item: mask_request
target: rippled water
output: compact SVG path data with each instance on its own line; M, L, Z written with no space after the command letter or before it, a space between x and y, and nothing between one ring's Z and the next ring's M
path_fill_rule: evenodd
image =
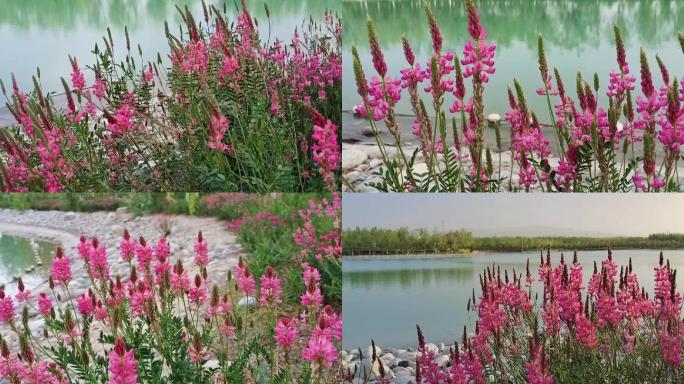
M606 90L609 72L617 69L613 30L613 22L622 29L632 74L638 73L640 46L648 53L652 71L657 71L655 56L657 52L676 77L684 77L684 59L675 32L684 29L684 1L674 0L478 0L481 19L489 34L489 39L497 43L496 62L497 71L485 91L486 112L504 114L508 108L506 89L517 78L527 93L528 102L542 120L548 120L546 98L533 93L541 84L537 60L537 34L544 34L549 66L558 68L568 89L574 94L576 72L580 71L586 79L592 79L595 72L599 74L602 84L602 103L607 104ZM419 0L394 0L390 1L345 2L344 7L345 47L344 66L344 109L349 111L358 101L351 62L351 45L357 44L366 73L374 73L368 46L366 20L368 16L372 18L392 76L397 76L401 67L406 65L401 45L401 37L404 33L412 44L417 57L424 64L430 57L432 49L428 26ZM467 27L462 0L430 0L444 36L444 49L461 54L467 35ZM410 106L405 97L399 107L399 112L410 114Z
M27 273L26 268L35 267L35 271L47 271L56 248L55 244L35 241L21 237L11 236L0 234L0 284L4 284L8 286L8 292L14 292L15 286L11 283L14 276L23 276L28 275L29 280L32 278L31 273ZM43 265L38 265L40 261Z
M476 319L467 317L466 305L474 287L479 296L479 275L487 266L493 263L512 272L513 268L519 273L524 273L527 257L531 260L532 272L535 277L539 258L539 252L523 253L490 253L439 259L363 260L346 258L343 265L343 287L344 349L369 346L372 337L378 345L392 347L417 345L415 329L416 324L420 324L428 342L452 342L461 336L465 324L472 331ZM640 283L652 297L653 291L653 268L658 264L658 250L618 250L613 253L617 265L626 265L631 256L633 262L633 270L638 275ZM606 251L579 251L579 260L584 268L584 279L585 287L593 270L593 262L605 259ZM684 265L684 250L670 250L664 252L665 257L670 259L672 267L681 270ZM684 278L680 272L677 278L679 288L684 287ZM552 262L557 265L561 256L557 253L552 253Z
M164 33L164 21L168 20L172 33L177 32L181 21L175 6L188 7L193 11L199 21L202 17L201 0L1 0L0 5L0 45L5 53L0 61L0 77L9 88L13 72L22 87L32 87L31 76L36 73L36 68L40 67L43 88L47 90L61 90L60 76L69 79L70 67L68 55L76 56L82 66L94 62L91 52L97 42L101 43L107 27L111 27L116 47L125 49L124 27L128 27L133 45L141 44L146 60L155 59L159 51L165 58L168 46ZM295 28L312 14L322 18L326 9L334 6L337 2L333 0L247 0L252 14L261 22L260 31L267 37L269 32L264 5L268 5L271 18L271 39L278 37L289 40ZM234 1L226 0L228 14L236 14ZM213 4L223 8L224 0L206 0L207 4Z

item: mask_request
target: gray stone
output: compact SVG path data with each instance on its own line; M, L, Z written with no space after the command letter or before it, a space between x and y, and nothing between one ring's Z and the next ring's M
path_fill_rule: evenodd
M438 354L439 353L439 349L435 344L431 343L427 343L426 345L425 343L425 351L430 352L430 351L434 353L434 354Z
M359 165L365 162L368 158L368 154L362 151L355 149L348 149L343 151L342 167L344 171L356 168Z
M447 355L439 355L435 360L435 361L439 367L443 367L441 368L448 366L448 365L450 361L450 357Z
M251 296L244 296L240 298L238 302L238 306L253 306L257 304L257 300L255 297Z
M415 378L411 376L400 376L402 377L398 377L392 382L395 384L414 384L415 382Z
M371 126L364 126L361 131L364 136L374 136L374 132Z
M372 169L379 167L383 164L382 160L378 159L371 159L369 163L369 168Z

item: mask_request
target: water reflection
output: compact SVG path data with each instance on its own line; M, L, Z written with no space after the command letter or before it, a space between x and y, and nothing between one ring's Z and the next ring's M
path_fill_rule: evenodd
M502 273L507 269L511 279L514 268L518 274L525 272L525 261L530 258L535 278L539 255L538 251L521 253L494 253L438 259L364 260L349 258L343 264L343 285L344 349L368 346L372 337L381 346L404 347L416 344L414 330L417 323L421 325L429 341L439 343L453 340L459 336L464 325L472 327L474 318L469 318L465 308L473 289L479 294L479 274L487 267L495 263ZM654 290L653 268L658 262L658 250L616 250L613 255L616 263L621 266L627 265L631 257L634 272L639 278L640 284L651 296ZM583 281L586 286L592 273L594 260L599 264L606 256L606 251L580 251L579 260L584 269ZM684 250L668 250L663 254L669 259L673 268L681 270L684 266ZM684 287L684 276L677 274L677 287ZM541 284L535 283L532 294L541 295ZM560 255L555 251L552 256L553 265L558 265ZM566 260L571 259L571 253L566 255Z
M537 35L541 32L545 36L548 64L558 68L566 84L573 84L577 71L590 80L597 72L602 82L599 102L607 106L606 88L609 72L616 69L613 22L622 29L630 65L633 72L638 72L640 47L645 48L653 67L658 53L671 71L684 67L684 60L676 36L678 30L684 28L684 2L677 0L528 0L479 0L480 15L492 41L497 42L496 63L497 71L485 90L485 112L504 114L508 109L506 87L512 85L514 77L518 79L528 95L528 103L544 123L548 123L546 99L535 94L534 90L540 86L537 58ZM358 102L351 60L351 44L357 44L362 63L369 76L373 75L365 22L368 15L373 19L392 76L397 76L405 61L401 45L401 37L404 33L412 44L417 56L422 63L430 56L432 48L428 26L419 0L399 0L395 1L345 2L343 20L345 32L343 108L348 111ZM460 54L467 37L467 26L462 0L430 0L444 36L444 48ZM411 114L411 108L405 97L398 105L398 113ZM401 128L407 133L402 137L411 138L409 125ZM660 87L660 76L654 76L655 80ZM575 86L567 87L573 96ZM450 105L453 99L448 97L445 104Z
M181 20L175 5L188 8L201 20L202 11L201 0L0 0L0 44L5 52L12 52L0 61L0 77L7 86L11 81L11 73L15 74L20 87L32 89L32 78L40 67L42 87L48 91L61 91L60 77L68 78L70 71L68 55L78 58L79 64L83 66L91 65L94 61L92 53L95 44L101 41L109 26L113 35L115 46L122 47L125 43L124 28L127 27L134 47L139 44L143 49L143 61L155 60L159 51L166 58L168 50L168 42L164 33L164 21L168 21L172 31L178 31ZM270 30L272 39L279 37L283 40L291 38L296 27L301 25L311 15L322 18L326 9L338 9L337 0L246 0L251 13L261 23L260 30L266 34ZM225 0L226 7L231 20L235 19L236 10L234 0ZM4 103L0 107L0 126L12 120L11 116L2 107ZM222 9L224 0L206 0L206 4L212 4ZM267 23L264 4L268 5L270 12L270 27Z
M120 27L127 26L133 30L152 22L159 25L176 13L176 6L189 6L196 9L201 5L199 0L52 0L3 0L0 4L0 27L7 26L20 30L35 29L69 31L80 25L92 26L104 31L107 26ZM335 3L329 0L310 1L306 0L247 0L252 15L261 18L265 16L264 4L267 4L272 16L281 17L302 13L303 9L315 14L322 14L325 9L332 7ZM207 0L206 3L222 8L225 1L217 0ZM234 8L233 1L226 1L227 8L230 13Z
M45 271L49 268L50 262L56 247L52 244L41 242L37 242L20 237L4 235L0 234L0 283L7 284L11 281L13 276L20 276L25 274L28 267L35 266L37 271ZM39 267L36 257L43 263Z
M566 49L574 49L587 46L598 46L597 36L603 37L612 35L612 22L616 23L624 30L626 41L636 41L645 46L654 48L664 42L675 39L677 28L684 26L684 3L677 0L644 1L640 0L597 0L589 1L567 0L479 0L480 14L490 35L500 47L510 47L517 41L522 41L528 48L535 49L538 30L543 30L545 38L551 44ZM430 34L426 22L415 23L417 15L423 16L422 1L414 0L401 1L349 2L344 4L344 18L346 37L362 48L368 45L364 20L369 15L375 23L381 45L393 45L400 43L399 39L404 33L414 43L420 44ZM430 0L432 7L446 41L454 42L454 38L463 39L466 29L466 19L462 1Z
M425 286L433 286L435 283L447 280L454 282L459 282L472 281L473 274L476 273L473 269L435 268L422 268L424 269L412 270L403 269L399 270L378 270L362 272L352 272L344 274L343 285L349 284L349 288L354 289L397 286L403 288L409 288L416 285Z

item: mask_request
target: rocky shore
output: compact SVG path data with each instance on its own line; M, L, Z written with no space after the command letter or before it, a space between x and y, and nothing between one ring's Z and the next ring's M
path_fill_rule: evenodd
M377 145L368 143L343 143L342 148L343 161L342 162L343 176L345 180L343 184L343 192L378 192L372 185L382 181L379 172L384 164L382 155ZM501 177L506 179L503 183L507 183L510 176L513 188L520 188L519 179L519 167L517 163L511 164L511 151L502 151L501 156ZM422 174L428 171L427 165L419 150L414 167L414 174ZM465 148L461 162L466 173L474 169L466 148ZM400 159L400 152L396 146L386 145L387 156L394 159ZM499 164L499 154L493 151L492 156L494 175L498 176ZM404 153L409 159L417 147L411 144L406 144L403 148ZM684 186L684 166L678 166L679 184ZM552 167L558 167L559 158L552 157L547 159ZM444 169L443 159L441 155L437 158L439 169ZM539 184L533 184L531 191L539 191ZM511 176L511 167L513 172Z
M77 212L0 210L0 233L59 244L63 247L67 256L71 259L73 278L69 286L72 296L76 297L87 290L90 283L83 263L76 252L80 236L97 237L106 248L112 276L129 274L128 264L121 261L118 246L122 238L124 229L128 229L131 235L136 238L143 236L150 242L155 243L165 232L169 232L167 237L172 251L170 262L175 263L179 258L192 276L198 271L193 264L194 253L193 249L197 234L201 230L209 246L209 263L207 268L213 281L221 282L226 280L228 272L236 266L242 249L237 240L237 236L228 229L226 224L216 219L184 216L158 215L138 216L128 213L124 207L114 212L76 213ZM22 276L26 286L35 295L48 290L47 285L49 267L44 271L36 271ZM32 333L39 337L42 333L44 320L32 313L29 323ZM16 335L3 325L0 330L12 349L17 346ZM0 283L5 284L7 294L13 296L16 292L16 283L9 281Z
M373 144L353 144L343 143L342 147L343 153L343 159L342 163L343 175L346 181L343 185L343 192L357 192L377 192L372 184L381 182L381 178L378 174L380 169L384 164L382 155L377 145ZM517 187L519 179L518 172L519 167L515 164L511 165L511 151L502 151L501 156L501 177L509 177L513 166L512 184ZM414 166L414 174L427 173L428 167L421 153L419 151ZM400 159L400 152L396 146L386 146L388 157L395 159ZM466 172L470 171L473 167L466 150L461 162ZM403 151L407 158L411 156L417 147L413 145L404 145ZM493 152L492 157L495 174L498 174L499 164L499 154ZM440 169L444 169L444 162L442 157L437 158ZM549 160L553 166L557 165L558 159L553 158Z
M376 345L375 348L376 353L383 365L385 376L392 384L415 384L416 362L416 358L421 354L414 348L382 348ZM353 384L364 384L364 369L370 384L380 383L380 369L378 363L372 365L372 346L354 350L342 351L341 356L343 368L346 371L357 372ZM435 353L437 364L441 367L448 367L450 364L450 349L453 345L426 343L425 348Z

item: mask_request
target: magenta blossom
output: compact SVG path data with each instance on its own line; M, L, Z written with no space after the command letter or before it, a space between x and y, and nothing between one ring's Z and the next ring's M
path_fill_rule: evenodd
M123 339L119 338L116 339L113 351L109 352L109 365L108 369L109 373L109 384L138 384L137 370L136 369L138 363L134 356L135 352L133 349L127 351Z

